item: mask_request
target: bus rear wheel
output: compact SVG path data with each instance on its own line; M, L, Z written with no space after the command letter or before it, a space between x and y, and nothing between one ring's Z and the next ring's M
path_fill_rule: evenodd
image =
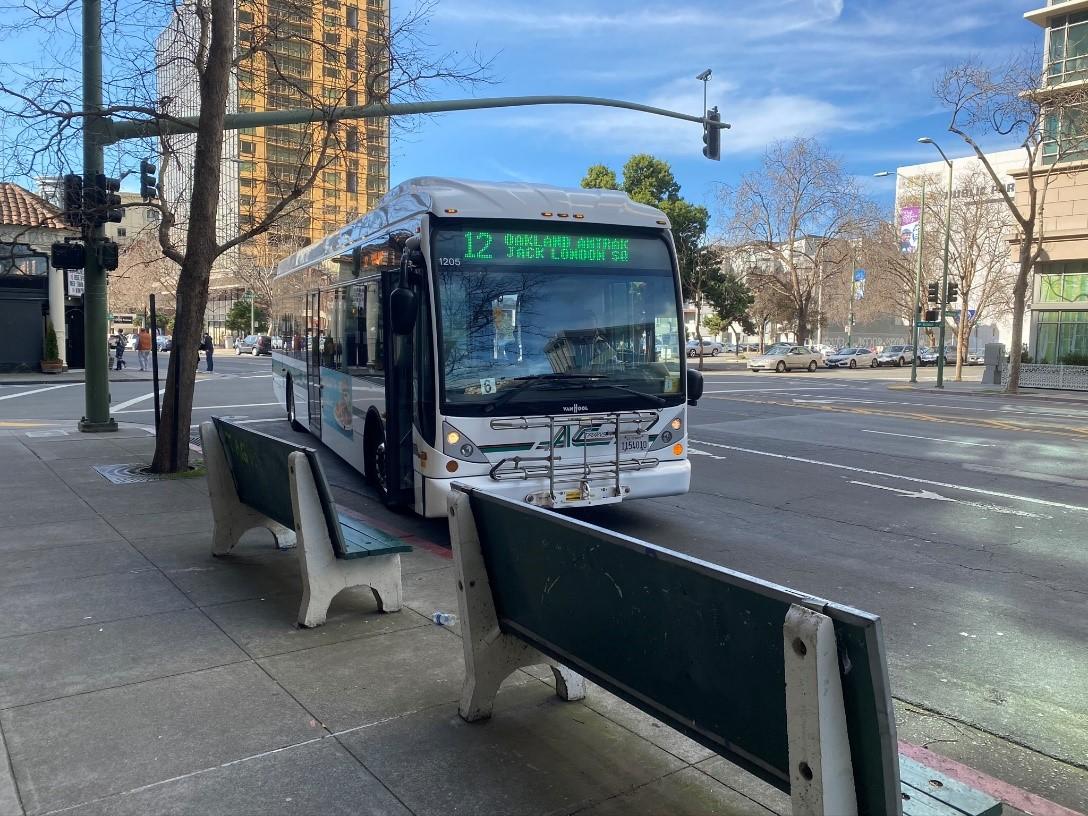
M390 498L387 469L387 453L385 435L379 421L372 419L367 425L365 436L367 438L364 468L364 474L367 482L375 487L383 504L389 505Z

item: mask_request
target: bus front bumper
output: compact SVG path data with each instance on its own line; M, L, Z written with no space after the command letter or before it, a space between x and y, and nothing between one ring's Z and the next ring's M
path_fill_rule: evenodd
M687 459L661 462L651 470L623 472L620 482L621 496L614 495L614 485L594 483L587 496L585 491L573 489L557 489L555 497L549 497L547 479L531 479L512 481L497 481L486 475L457 477L446 479L424 478L424 516L429 517L446 517L447 498L454 482L535 505L558 509L598 506L617 503L624 500L686 494L689 490L691 467Z

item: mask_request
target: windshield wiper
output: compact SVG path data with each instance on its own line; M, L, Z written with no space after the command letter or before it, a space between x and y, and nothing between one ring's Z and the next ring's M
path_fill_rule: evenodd
M659 407L667 405L666 399L625 386L601 381L607 379L606 375L567 373L545 373L513 378L523 382L503 391L495 400L484 407L485 412L490 413L511 399L516 395L535 388L542 383L567 381L579 388L603 387L624 392L642 398Z
M570 373L561 373L552 372L519 376L510 379L517 381L515 385L503 390L496 399L484 407L485 412L490 413L511 399L516 395L535 388L544 383L554 382L573 381L580 385L589 385L587 381L603 379L603 375Z

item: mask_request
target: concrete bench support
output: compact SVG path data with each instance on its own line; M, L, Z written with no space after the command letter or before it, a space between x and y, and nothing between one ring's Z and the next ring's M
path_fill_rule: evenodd
M469 722L484 720L491 716L496 695L503 681L518 668L536 665L549 665L555 677L557 695L563 700L574 701L585 698L585 682L582 677L519 639L503 633L500 629L468 495L454 489L448 500L450 527L456 570L459 608L465 656L466 676L459 708L460 717Z
M834 628L830 617L795 603L791 605L783 626L786 687L786 716L790 769L790 789L794 816L821 816L825 814L856 816L858 808Z
M305 627L314 627L325 623L328 608L336 594L349 587L366 586L372 590L381 612L400 611L402 603L402 590L400 554L393 554L347 559L336 559L320 497L309 462L303 453L293 452L289 456L292 502L304 589L298 622Z
M213 423L206 420L200 427L210 500L213 513L213 555L219 557L228 555L245 532L255 528L265 528L271 532L279 549L288 549L296 546L296 534L291 529L245 505L239 498L224 449Z

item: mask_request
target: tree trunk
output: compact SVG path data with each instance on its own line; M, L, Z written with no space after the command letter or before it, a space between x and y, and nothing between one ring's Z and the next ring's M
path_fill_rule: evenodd
M962 381L962 376L963 364L966 352L965 343L965 338L968 334L967 309L967 300L966 295L961 295L962 299L960 316L957 322L956 335L956 340L957 356L955 374L955 381L959 382Z
M1014 394L1018 393L1021 361L1021 351L1023 343L1023 321L1027 289L1032 272L1032 260L1033 229L1025 231L1019 250L1017 279L1014 286L1013 320L1009 356L1010 363L1008 383L1005 388L1005 393Z
M807 321L809 308L807 302L802 302L797 309L797 318L796 345L805 345L808 339L808 323Z
M199 75L200 110L193 171L193 183L185 252L176 291L177 308L167 386L152 468L157 473L183 471L188 468L190 423L199 343L201 339L212 265L218 253L216 224L220 190L220 169L229 74L231 66L234 21L232 0L209 0L211 20L207 61Z

